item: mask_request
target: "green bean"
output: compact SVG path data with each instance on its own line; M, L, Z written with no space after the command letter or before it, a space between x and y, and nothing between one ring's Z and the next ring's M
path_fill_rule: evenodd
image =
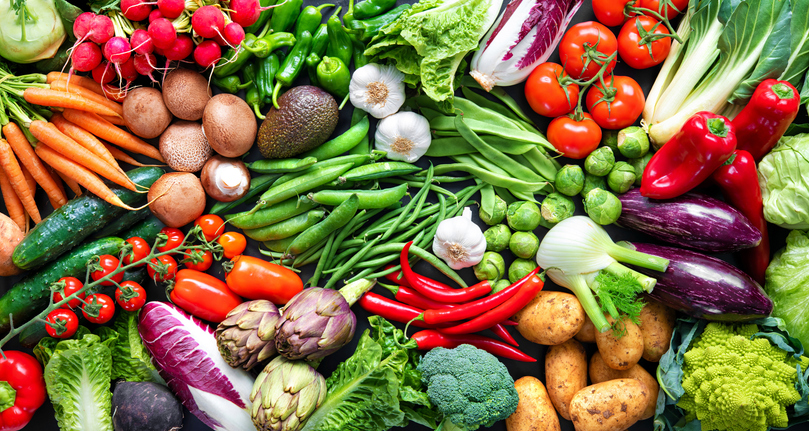
M496 202L496 197L495 192L493 186L487 184L482 188L480 192L481 196L481 205L480 210L482 214L486 214L490 215L494 213Z
M266 256L279 259L283 258L287 255L286 254L282 252L276 252L268 250L264 250L260 249L260 253Z
M307 168L315 164L319 160L314 157L307 157L300 159L295 158L279 159L262 159L245 165L252 171L267 174L281 173L298 172Z
M331 159L320 161L311 166L303 171L288 173L277 179L274 186L280 185L304 175L316 173L321 170L339 165L350 163L352 167L361 165L371 160L371 154L364 154L360 155L351 155L336 157Z
M345 173L342 177L350 181L359 181L391 177L408 174L421 171L421 168L410 163L393 161L381 162L359 166L352 169Z
M428 169L427 175L425 178L425 186L417 193L416 198L418 201L414 210L408 218L404 219L404 225L407 226L411 225L417 218L423 207L428 195L429 187L432 182L432 178L434 174L434 168L432 163ZM387 233L383 234L383 239L387 238L396 230L392 226Z
M319 248L316 252L309 256L305 258L297 258L292 261L292 266L295 268L299 268L310 264L314 262L319 259L323 252L323 248Z
M324 268L332 268L331 264L336 253L343 241L357 229L360 227L362 218L363 218L367 210L361 210L344 228L340 230L336 237L332 246L326 255L325 259Z
M286 238L293 235L301 232L314 225L323 218L326 212L321 209L315 209L283 221L270 225L255 229L248 229L243 231L245 235L257 241L266 241Z
M399 186L384 189L372 190L322 190L315 193L311 193L308 197L314 202L326 205L335 206L344 201L350 196L354 195L359 198L359 209L377 209L386 208L402 199L407 191L407 185L403 184Z
M295 259L299 261L304 260L310 257L310 256L323 248L328 240L327 236L321 240L313 246L307 250L299 254L295 255Z
M488 93L496 97L513 111L519 118L528 123L532 123L519 106L514 98L507 93L500 87L493 87ZM482 90L483 89L471 76L467 75L462 79L462 83L461 85Z
M381 182L405 185L416 188L420 188L424 186L425 183L423 181L411 180L406 180L402 178L384 178L379 180ZM430 186L430 190L438 194L442 194L454 197L454 194L448 190L436 185L432 184Z
M453 97L454 108L457 109L456 114L460 110L460 114L469 119L473 118L480 121L484 121L493 124L498 124L507 125L520 130L531 132L536 132L536 129L531 130L520 123L493 110L482 107L467 99L459 97Z
M540 183L528 182L496 174L481 168L463 163L453 163L440 165L436 167L436 172L441 173L445 173L455 171L464 171L472 174L484 181L495 186L506 188L515 191L532 192L530 193L539 192L550 188L550 184L546 182Z
M535 148L523 155L533 168L541 175L550 181L554 181L557 172L561 167L557 161L543 150L538 148Z
M506 127L472 119L465 120L470 128L478 133L499 136L508 139L516 140L542 146L555 151L555 147L542 135L537 132L529 132L512 127ZM456 130L454 124L454 118L450 116L437 117L430 121L430 128L438 130Z
M337 232L332 232L329 236L327 241L325 245L319 258L313 274L307 282L308 286L316 286L321 276L329 254L333 246Z
M289 246L292 242L299 234L296 234L289 237L277 240L264 241L263 245L273 252L277 252L286 253Z
M337 178L353 166L350 162L324 169L320 169L293 179L280 185L274 186L264 193L255 209L260 209L283 201L290 198L304 193L314 188L327 183Z
M353 256L346 264L341 266L339 271L334 274L323 288L333 288L339 279L349 271L350 271L354 264L358 262L381 240L382 236L378 236L373 239L364 247Z
M511 193L508 189L500 187L495 186L494 188L498 196L502 199L508 204L510 204L517 201L517 200Z
M273 183L281 176L276 174L272 174L270 175L264 175L252 178L250 183L250 187L247 194L238 200L230 202L216 202L208 213L218 215L234 209L235 208L262 193L273 185Z
M483 108L489 109L509 118L518 124L520 124L524 130L530 130L532 124L526 122L521 119L512 111L506 107L496 102L491 101L484 96L472 91L469 87L463 86L461 89L465 98Z
M307 250L316 243L327 237L334 231L343 227L353 218L357 211L359 206L359 200L356 194L352 194L348 199L333 209L331 213L322 221L308 228L297 237L289 247L289 252L294 255L299 254Z
M366 114L364 118L353 125L345 132L339 136L318 146L315 148L302 154L301 157L314 157L320 160L326 160L342 154L357 145L362 141L363 137L367 136L370 123Z
M305 212L315 208L319 205L314 202L301 200L293 197L270 207L253 212L249 211L226 215L225 220L240 229L254 229L274 224Z

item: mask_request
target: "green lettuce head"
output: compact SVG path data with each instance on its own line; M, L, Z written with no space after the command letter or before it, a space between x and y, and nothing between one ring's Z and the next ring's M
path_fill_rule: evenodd
M805 289L809 281L809 272L805 269L809 268L809 232L794 230L788 234L785 248L777 252L766 271L765 280L765 290L772 300L774 305L772 315L783 320L785 328L792 336L800 340L804 346L809 346L809 290Z
M761 189L764 206L764 215L766 220L788 229L809 229L809 134L799 134L794 136L783 137L772 151L763 158L759 164L759 182Z

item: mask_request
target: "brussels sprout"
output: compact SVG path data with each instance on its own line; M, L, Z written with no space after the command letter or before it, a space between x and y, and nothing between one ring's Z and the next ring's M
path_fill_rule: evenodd
M509 267L508 272L508 278L511 283L514 283L524 277L532 271L538 266L536 262L532 259L528 259L518 258L513 261Z
M613 152L614 154L619 152L618 143L618 131L614 130L604 130L602 136L601 142L601 146L609 147Z
M499 280L506 276L506 268L504 258L499 253L493 252L485 252L481 261L473 267L474 273L476 278L481 281L486 280Z
M609 174L607 180L609 187L615 192L621 194L626 192L631 188L635 181L636 177L634 168L629 163L621 161L616 163L613 169Z
M617 138L617 145L618 149L623 156L629 158L638 158L643 156L649 152L649 140L647 134L641 127L632 126L624 129L619 132Z
M584 174L582 168L577 165L572 165L568 164L558 170L555 179L555 186L558 192L568 196L574 196L581 192L584 182Z
M607 147L599 147L588 155L585 160L584 167L587 172L593 175L600 176L605 176L610 172L615 162L615 157L611 148Z
M487 214L484 212L482 206L479 212L479 216L482 221L488 225L492 226L502 222L506 215L507 203L499 196L495 195L495 205L494 210L492 214Z
M536 254L539 246L539 238L532 232L515 232L512 236L509 242L509 248L514 255L520 258L529 259L533 258Z
M635 171L636 177L634 183L635 186L640 186L642 177L646 166L649 162L653 155L651 152L650 152L639 158L634 158L627 160L633 167Z
M582 197L586 197L589 192L594 189L599 188L605 190L607 189L606 179L603 177L593 175L589 173L585 173L585 178L584 185L581 194Z
M575 202L569 197L555 192L549 194L543 201L541 205L541 215L544 220L551 224L555 224L573 215L575 211Z
M511 235L511 232L508 226L504 224L498 224L487 229L484 233L484 237L486 240L487 245L486 249L489 251L498 252L505 250L508 246Z
M621 216L622 206L620 200L614 194L602 189L593 189L587 195L584 202L585 210L592 220L601 225L606 225L614 223Z
M497 281L492 285L492 289L489 295L495 294L496 293L510 286L511 282L509 280L504 278Z
M509 226L513 229L519 231L532 231L539 225L541 218L540 208L536 203L527 201L517 201L508 206L507 211L507 221Z

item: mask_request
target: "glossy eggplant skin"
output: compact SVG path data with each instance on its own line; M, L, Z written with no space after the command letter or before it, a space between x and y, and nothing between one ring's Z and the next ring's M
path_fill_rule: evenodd
M665 200L656 200L643 197L640 193L640 189L636 188L619 196L622 206L622 214L615 224L638 231L658 239L680 246L713 253L735 251L755 247L761 240L761 233L742 213L720 200L699 193L688 193L673 199Z
M773 303L759 284L746 274L722 260L695 252L676 248L643 243L627 243L641 252L669 259L669 266L664 273L629 265L633 269L657 279L657 283L649 296L676 310L684 312L692 316L708 320L733 322L752 320L768 316L772 312Z

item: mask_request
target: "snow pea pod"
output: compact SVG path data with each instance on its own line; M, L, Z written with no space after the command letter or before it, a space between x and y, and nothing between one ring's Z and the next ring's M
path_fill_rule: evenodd
M255 229L247 229L243 231L245 235L257 241L265 241L283 239L303 231L319 222L325 215L325 211L321 209L316 209L274 224Z
M209 212L211 214L220 214L229 211L250 200L271 187L274 181L279 178L280 175L276 174L266 175L251 178L250 187L247 194L238 200L231 202L218 202L213 206Z
M370 123L366 115L358 122L341 135L311 150L301 154L301 157L312 157L323 161L330 159L348 151L361 142L368 133Z
M342 177L349 181L361 181L409 174L421 171L421 168L412 164L404 162L391 161L389 162L383 162L364 165L356 167L346 172Z

